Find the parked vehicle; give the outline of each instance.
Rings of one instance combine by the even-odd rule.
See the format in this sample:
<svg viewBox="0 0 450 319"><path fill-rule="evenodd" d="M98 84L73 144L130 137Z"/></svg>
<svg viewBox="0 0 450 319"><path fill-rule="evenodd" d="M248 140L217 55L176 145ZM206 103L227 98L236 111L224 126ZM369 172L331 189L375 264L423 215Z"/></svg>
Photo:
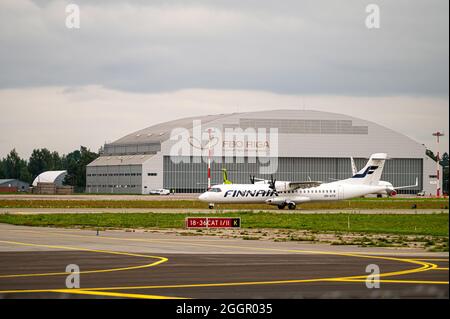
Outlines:
<svg viewBox="0 0 450 319"><path fill-rule="evenodd" d="M150 190L149 195L170 195L170 190L164 189L156 189L154 190Z"/></svg>

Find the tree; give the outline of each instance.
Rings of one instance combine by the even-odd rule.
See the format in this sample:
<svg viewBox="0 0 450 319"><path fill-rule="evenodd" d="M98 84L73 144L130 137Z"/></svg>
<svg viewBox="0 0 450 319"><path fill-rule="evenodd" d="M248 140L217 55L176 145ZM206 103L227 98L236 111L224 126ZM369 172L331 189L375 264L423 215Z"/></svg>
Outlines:
<svg viewBox="0 0 450 319"><path fill-rule="evenodd" d="M53 170L61 170L65 169L63 161L63 159L59 154L59 153L55 151L51 153L52 160L53 166Z"/></svg>
<svg viewBox="0 0 450 319"><path fill-rule="evenodd" d="M445 167L449 165L449 155L446 151L442 156L441 160L440 161L440 165Z"/></svg>
<svg viewBox="0 0 450 319"><path fill-rule="evenodd" d="M27 170L27 162L20 157L14 148L7 156L3 161L3 171L6 178L18 179L27 182L31 182L31 177Z"/></svg>
<svg viewBox="0 0 450 319"><path fill-rule="evenodd" d="M442 175L443 181L443 185L442 183L443 191L444 192L448 194L449 192L449 161L450 163L449 156L449 155L446 151L442 156L442 158L440 162L440 165L444 168L442 169L443 173Z"/></svg>
<svg viewBox="0 0 450 319"><path fill-rule="evenodd" d="M6 176L4 170L4 159L0 159L0 179L2 179L6 178Z"/></svg>
<svg viewBox="0 0 450 319"><path fill-rule="evenodd" d="M57 166L62 167L58 153L56 152L51 153L48 149L45 148L41 149L34 149L30 157L28 165L28 169L32 177L34 178L43 172L51 170L55 170ZM56 161L58 165L54 165Z"/></svg>
<svg viewBox="0 0 450 319"><path fill-rule="evenodd" d="M83 146L81 146L80 149L66 155L64 161L65 168L67 169L68 173L65 180L65 184L71 185L80 188L85 188L86 184L86 166L100 156L98 153L91 152L90 150Z"/></svg>

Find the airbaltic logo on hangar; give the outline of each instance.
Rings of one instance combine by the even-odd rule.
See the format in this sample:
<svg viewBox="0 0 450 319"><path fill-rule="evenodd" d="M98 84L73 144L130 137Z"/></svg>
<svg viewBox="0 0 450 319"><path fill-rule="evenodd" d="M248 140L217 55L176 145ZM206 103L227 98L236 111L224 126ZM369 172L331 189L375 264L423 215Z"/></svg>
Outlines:
<svg viewBox="0 0 450 319"><path fill-rule="evenodd" d="M249 150L253 149L256 150L264 150L270 148L270 140L260 141L238 140L225 140L221 141L218 137L211 135L208 141L203 142L194 136L190 136L188 139L189 144L195 149L200 150L205 150L212 149L221 143L223 149L231 149L236 150L234 149Z"/></svg>
<svg viewBox="0 0 450 319"><path fill-rule="evenodd" d="M223 129L216 127L211 127L203 128L200 120L193 120L192 130L185 127L172 129L171 133L170 140L175 142L170 149L170 158L173 163L198 163L211 161L217 163L225 162L226 163L259 163L259 167L260 173L268 174L277 172L278 166L278 128L249 128L243 129L239 127L227 127Z"/></svg>

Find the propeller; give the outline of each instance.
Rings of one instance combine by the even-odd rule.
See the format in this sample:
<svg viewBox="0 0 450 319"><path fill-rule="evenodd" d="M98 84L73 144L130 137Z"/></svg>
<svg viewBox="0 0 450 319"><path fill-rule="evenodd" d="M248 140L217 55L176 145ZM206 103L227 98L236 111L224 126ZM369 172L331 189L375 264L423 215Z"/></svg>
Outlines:
<svg viewBox="0 0 450 319"><path fill-rule="evenodd" d="M269 182L269 187L274 190L276 191L275 185L276 181L276 178L275 180L272 174L271 176L271 180Z"/></svg>
<svg viewBox="0 0 450 319"><path fill-rule="evenodd" d="M271 176L271 180L269 182L269 188L273 190L275 195L278 196L278 193L276 187L275 188L276 182L276 178L275 180L272 174Z"/></svg>

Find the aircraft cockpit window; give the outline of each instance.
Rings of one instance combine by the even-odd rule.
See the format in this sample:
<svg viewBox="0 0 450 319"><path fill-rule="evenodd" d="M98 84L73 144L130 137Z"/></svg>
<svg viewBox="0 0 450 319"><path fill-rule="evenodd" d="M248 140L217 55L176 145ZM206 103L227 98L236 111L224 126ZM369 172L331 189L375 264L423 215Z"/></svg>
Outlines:
<svg viewBox="0 0 450 319"><path fill-rule="evenodd" d="M211 192L219 192L220 194L221 190L220 188L212 188L208 191Z"/></svg>

